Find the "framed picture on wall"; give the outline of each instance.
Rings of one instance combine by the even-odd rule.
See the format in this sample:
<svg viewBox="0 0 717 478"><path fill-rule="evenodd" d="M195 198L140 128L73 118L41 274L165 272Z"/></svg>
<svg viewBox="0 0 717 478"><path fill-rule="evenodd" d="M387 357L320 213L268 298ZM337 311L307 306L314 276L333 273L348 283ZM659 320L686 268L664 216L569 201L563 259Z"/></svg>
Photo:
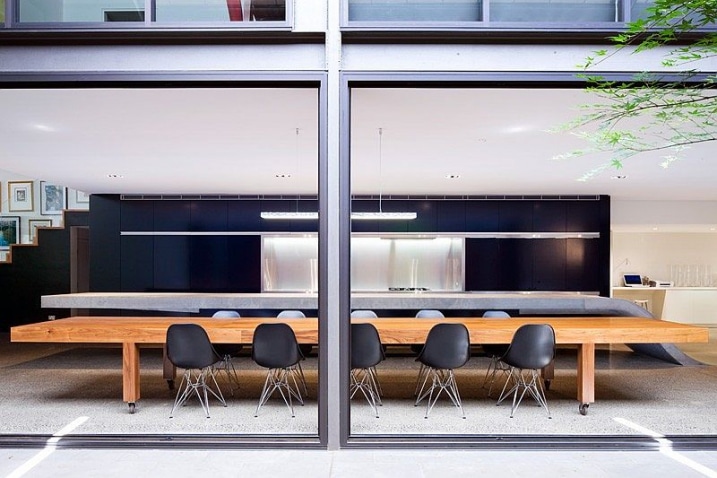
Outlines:
<svg viewBox="0 0 717 478"><path fill-rule="evenodd" d="M52 219L28 219L29 233L29 237L30 241L34 243L36 235L36 231L38 227L52 227Z"/></svg>
<svg viewBox="0 0 717 478"><path fill-rule="evenodd" d="M33 181L8 181L8 208L10 212L30 212L34 211L34 204Z"/></svg>
<svg viewBox="0 0 717 478"><path fill-rule="evenodd" d="M41 181L41 207L40 213L43 215L60 215L66 206L66 187L56 185Z"/></svg>
<svg viewBox="0 0 717 478"><path fill-rule="evenodd" d="M89 203L89 194L86 193L82 191L76 190L75 193L75 199L77 203Z"/></svg>
<svg viewBox="0 0 717 478"><path fill-rule="evenodd" d="M19 243L20 237L20 216L0 216L0 250L9 250L10 245Z"/></svg>

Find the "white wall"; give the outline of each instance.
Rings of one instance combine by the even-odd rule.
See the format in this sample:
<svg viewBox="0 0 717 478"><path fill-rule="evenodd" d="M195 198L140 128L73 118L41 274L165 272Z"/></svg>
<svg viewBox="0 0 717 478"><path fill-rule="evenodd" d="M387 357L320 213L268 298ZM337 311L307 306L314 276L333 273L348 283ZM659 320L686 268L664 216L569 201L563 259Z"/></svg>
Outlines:
<svg viewBox="0 0 717 478"><path fill-rule="evenodd" d="M612 237L613 274L612 281L613 286L620 286L622 274L628 272L633 272L645 275L654 280L672 280L670 265L702 265L711 268L712 285L717 285L717 232L708 233L670 232L613 232Z"/></svg>
<svg viewBox="0 0 717 478"><path fill-rule="evenodd" d="M710 267L713 285L717 286L717 201L628 201L612 200L611 205L612 243L612 282L615 287L621 285L621 275L626 272L635 272L659 280L673 280L670 265L701 265Z"/></svg>
<svg viewBox="0 0 717 478"><path fill-rule="evenodd" d="M717 201L674 201L656 200L652 201L638 200L611 200L611 221L613 230L624 231L650 231L656 227L662 231L679 232L706 232L717 226Z"/></svg>

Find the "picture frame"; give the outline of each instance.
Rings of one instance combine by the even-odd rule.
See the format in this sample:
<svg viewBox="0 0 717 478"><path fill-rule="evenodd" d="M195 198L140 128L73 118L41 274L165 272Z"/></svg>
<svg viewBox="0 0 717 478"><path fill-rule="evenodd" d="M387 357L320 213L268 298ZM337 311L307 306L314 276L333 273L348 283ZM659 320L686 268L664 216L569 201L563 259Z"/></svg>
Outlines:
<svg viewBox="0 0 717 478"><path fill-rule="evenodd" d="M28 219L29 235L30 242L34 244L38 226L39 227L52 227L52 219L38 218L34 219Z"/></svg>
<svg viewBox="0 0 717 478"><path fill-rule="evenodd" d="M89 203L90 199L89 198L89 194L86 193L82 191L76 190L75 191L75 200L77 204Z"/></svg>
<svg viewBox="0 0 717 478"><path fill-rule="evenodd" d="M11 245L20 243L20 216L0 216L0 251L8 251Z"/></svg>
<svg viewBox="0 0 717 478"><path fill-rule="evenodd" d="M66 207L66 188L45 181L41 181L41 204L40 213L43 215L60 215Z"/></svg>
<svg viewBox="0 0 717 478"><path fill-rule="evenodd" d="M34 196L33 181L8 181L8 210L11 212L30 212L34 211Z"/></svg>

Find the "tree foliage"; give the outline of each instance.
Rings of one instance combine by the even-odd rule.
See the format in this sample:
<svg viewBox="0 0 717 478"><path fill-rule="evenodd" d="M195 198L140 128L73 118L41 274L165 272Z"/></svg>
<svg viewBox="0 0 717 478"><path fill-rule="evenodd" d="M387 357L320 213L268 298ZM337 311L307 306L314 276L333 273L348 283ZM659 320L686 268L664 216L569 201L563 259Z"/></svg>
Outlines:
<svg viewBox="0 0 717 478"><path fill-rule="evenodd" d="M717 140L717 27L717 0L657 0L646 11L646 16L628 24L625 31L611 38L613 48L594 51L581 66L585 72L582 76L588 83L588 91L597 96L597 103L582 106L583 114L560 129L573 131L589 143L587 148L569 153L560 157L572 157L595 152L610 152L611 160L599 169L587 174L584 179L607 167L621 168L625 160L641 153L651 151L663 152L663 168L678 159L682 150L696 144ZM641 73L628 80L614 81L592 72L599 65L616 55L625 54L627 49L634 55L660 47L668 47L669 51L661 63L670 73ZM707 70L700 71L699 66L707 64L715 66Z"/></svg>

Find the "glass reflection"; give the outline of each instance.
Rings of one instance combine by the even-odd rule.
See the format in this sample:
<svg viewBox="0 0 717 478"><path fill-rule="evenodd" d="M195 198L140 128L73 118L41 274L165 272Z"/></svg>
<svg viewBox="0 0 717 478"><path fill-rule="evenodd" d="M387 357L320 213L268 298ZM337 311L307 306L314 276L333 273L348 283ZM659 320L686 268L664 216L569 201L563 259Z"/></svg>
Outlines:
<svg viewBox="0 0 717 478"><path fill-rule="evenodd" d="M83 22L100 23L109 22L144 22L144 2L132 0L103 0L99 2L94 2L90 0L73 0L53 1L31 0L20 0L18 4L19 12L19 22L24 23L42 23Z"/></svg>
<svg viewBox="0 0 717 478"><path fill-rule="evenodd" d="M155 2L156 21L161 22L286 22L286 0L159 0ZM103 0L99 2L88 0L56 0L52 1L34 0L18 0L19 23L61 23L65 22L82 23L135 22L145 22L145 2L141 0ZM4 1L0 19L4 19Z"/></svg>
<svg viewBox="0 0 717 478"><path fill-rule="evenodd" d="M478 21L482 20L482 2L478 0L453 0L443 1L439 0L427 1L415 0L411 1L399 0L368 1L362 0L349 0L348 5L349 21L380 21L395 22L406 21L429 22L459 22Z"/></svg>
<svg viewBox="0 0 717 478"><path fill-rule="evenodd" d="M209 0L205 1L197 0L158 0L156 4L156 22L263 22L267 21L282 22L286 20L286 0Z"/></svg>

